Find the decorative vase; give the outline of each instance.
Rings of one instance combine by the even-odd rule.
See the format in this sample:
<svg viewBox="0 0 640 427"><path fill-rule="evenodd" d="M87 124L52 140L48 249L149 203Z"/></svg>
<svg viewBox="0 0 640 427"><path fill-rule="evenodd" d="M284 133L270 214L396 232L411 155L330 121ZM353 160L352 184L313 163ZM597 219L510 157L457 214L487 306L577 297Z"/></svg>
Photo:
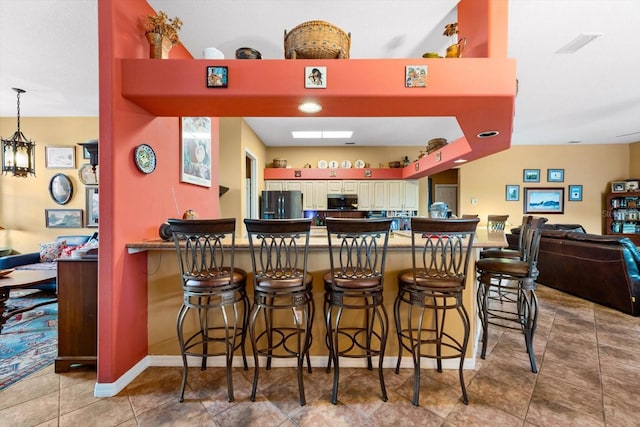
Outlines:
<svg viewBox="0 0 640 427"><path fill-rule="evenodd" d="M460 58L464 49L466 45L466 38L462 37L458 43L453 44L447 48L446 53L446 57L449 58Z"/></svg>
<svg viewBox="0 0 640 427"><path fill-rule="evenodd" d="M149 32L151 33L146 33L146 36L150 44L150 58L155 59L169 59L169 52L173 46L172 42L168 37L158 33Z"/></svg>

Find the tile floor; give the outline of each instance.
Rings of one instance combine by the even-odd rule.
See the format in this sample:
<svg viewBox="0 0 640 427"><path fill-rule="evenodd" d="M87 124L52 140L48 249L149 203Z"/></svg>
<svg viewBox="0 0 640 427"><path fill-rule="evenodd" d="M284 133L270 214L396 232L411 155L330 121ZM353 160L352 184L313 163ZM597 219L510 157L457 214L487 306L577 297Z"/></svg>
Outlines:
<svg viewBox="0 0 640 427"><path fill-rule="evenodd" d="M469 406L462 405L456 371L437 372L428 369L423 372L419 407L411 406L412 384L411 370L406 369L397 375L390 369L385 371L389 400L385 403L380 398L376 373L361 369L344 369L341 373L338 406L329 403L332 376L319 367L305 377L307 406L299 407L294 368L278 368L261 372L258 394L255 403L248 400L253 372L236 369L234 373L235 402L227 403L224 369L215 367L202 372L194 368L184 402L177 402L182 368L149 368L115 398L93 398L95 371L80 371L57 375L52 365L0 392L0 426L158 426L162 425L257 426L481 426L637 426L640 422L640 319L540 286L538 290L541 311L534 345L539 368L539 374L531 373L522 335L516 331L492 327L489 352L485 361L478 359L477 369L464 371L468 386Z"/></svg>

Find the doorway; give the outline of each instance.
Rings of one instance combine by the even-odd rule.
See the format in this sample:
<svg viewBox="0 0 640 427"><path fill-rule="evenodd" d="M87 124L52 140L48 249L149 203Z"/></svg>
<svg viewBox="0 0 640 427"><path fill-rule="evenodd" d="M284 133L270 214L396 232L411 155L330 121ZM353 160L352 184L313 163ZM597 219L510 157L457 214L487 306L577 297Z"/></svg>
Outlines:
<svg viewBox="0 0 640 427"><path fill-rule="evenodd" d="M257 180L257 159L249 150L245 149L245 207L244 218L258 218L258 202L257 187L258 189Z"/></svg>
<svg viewBox="0 0 640 427"><path fill-rule="evenodd" d="M443 202L447 204L449 209L453 215L458 216L457 200L458 196L458 184L435 184L434 195L434 202Z"/></svg>

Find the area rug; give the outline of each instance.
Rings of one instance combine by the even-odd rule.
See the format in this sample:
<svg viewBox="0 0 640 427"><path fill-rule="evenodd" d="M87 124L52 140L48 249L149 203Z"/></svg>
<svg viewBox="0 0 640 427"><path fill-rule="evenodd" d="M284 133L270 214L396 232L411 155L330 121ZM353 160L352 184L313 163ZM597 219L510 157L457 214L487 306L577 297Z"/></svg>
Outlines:
<svg viewBox="0 0 640 427"><path fill-rule="evenodd" d="M0 390L53 363L57 353L57 330L58 308L57 303L53 303L16 315L8 320L0 334ZM33 304L46 299L52 299L51 295L36 291L25 290L11 291L7 306L24 306Z"/></svg>

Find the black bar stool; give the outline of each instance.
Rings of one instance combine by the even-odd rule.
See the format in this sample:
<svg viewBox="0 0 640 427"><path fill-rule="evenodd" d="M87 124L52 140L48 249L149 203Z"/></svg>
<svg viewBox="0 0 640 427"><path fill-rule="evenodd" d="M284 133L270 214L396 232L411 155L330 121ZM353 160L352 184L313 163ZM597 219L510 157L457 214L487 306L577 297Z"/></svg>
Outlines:
<svg viewBox="0 0 640 427"><path fill-rule="evenodd" d="M481 358L485 360L489 324L512 329L521 329L524 335L526 349L529 356L532 372L536 373L537 369L533 345L533 338L537 325L538 303L535 291L536 285L535 281L538 275L537 262L541 233L543 227L548 219L539 217L531 217L521 229L521 248L519 257L482 258L476 261L476 268L478 280L477 300L480 320L482 325L482 341ZM507 293L514 296L514 299L500 300L499 306L495 306L495 301L489 297L492 286L497 286L502 295ZM509 302L512 308L502 306L504 302ZM508 326L515 322L518 326Z"/></svg>
<svg viewBox="0 0 640 427"><path fill-rule="evenodd" d="M305 356L307 360L308 371L312 372L309 351L312 341L312 323L314 315L312 276L307 271L307 264L311 219L271 220L245 219L253 270L254 300L249 322L249 330L254 354L255 370L252 390L250 398L254 402L257 388L259 369L259 356L266 356L266 369L271 369L271 358L296 358L300 406L306 404L302 372ZM262 312L262 322L256 321ZM262 329L256 333L257 326Z"/></svg>
<svg viewBox="0 0 640 427"><path fill-rule="evenodd" d="M468 401L463 374L464 363L470 332L470 320L462 300L466 280L469 261L476 230L479 219L436 219L412 218L411 223L412 253L412 268L398 273L398 293L394 305L394 316L399 345L399 350L395 373L399 373L403 349L407 349L412 355L414 363L414 382L413 405L419 406L420 372L421 357L435 358L438 372L442 372L442 359L459 359L459 378L462 391L463 402L467 405ZM448 310L456 310L463 325L463 339L453 336L446 328L446 315ZM406 317L401 312L403 307L407 307ZM431 313L433 317L425 317L426 313Z"/></svg>
<svg viewBox="0 0 640 427"><path fill-rule="evenodd" d="M336 405L339 379L339 357L366 358L368 370L372 370L372 357L378 356L378 372L383 402L388 400L383 375L383 361L388 332L388 317L383 302L384 268L392 219L351 219L327 218L326 223L330 257L330 271L324 275L325 293L324 307L327 331L326 342L330 353L327 368L328 373L333 360L334 368L334 376L331 403ZM361 324L353 326L341 324L344 310L359 310L364 311Z"/></svg>
<svg viewBox="0 0 640 427"><path fill-rule="evenodd" d="M245 350L246 327L249 313L249 303L246 291L246 271L234 267L235 235L235 219L190 220L168 219L177 254L183 292L183 302L177 315L177 331L183 364L183 374L179 401L183 402L188 370L188 356L201 357L201 369L205 370L207 366L207 357L225 355L228 396L228 401L233 401L232 363L234 351L241 348L244 365L244 370L248 369ZM185 321L192 312L194 323L198 324L198 330L185 333Z"/></svg>

